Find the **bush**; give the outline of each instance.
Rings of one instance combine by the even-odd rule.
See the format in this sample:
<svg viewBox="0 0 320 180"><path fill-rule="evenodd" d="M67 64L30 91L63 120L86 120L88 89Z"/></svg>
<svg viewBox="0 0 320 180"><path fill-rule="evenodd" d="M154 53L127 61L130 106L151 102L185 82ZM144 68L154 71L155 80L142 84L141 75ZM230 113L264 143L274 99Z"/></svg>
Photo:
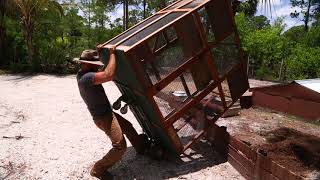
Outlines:
<svg viewBox="0 0 320 180"><path fill-rule="evenodd" d="M298 45L295 49L292 50L292 54L286 59L286 75L289 80L304 79L308 79L313 78L320 77L320 48L306 47Z"/></svg>

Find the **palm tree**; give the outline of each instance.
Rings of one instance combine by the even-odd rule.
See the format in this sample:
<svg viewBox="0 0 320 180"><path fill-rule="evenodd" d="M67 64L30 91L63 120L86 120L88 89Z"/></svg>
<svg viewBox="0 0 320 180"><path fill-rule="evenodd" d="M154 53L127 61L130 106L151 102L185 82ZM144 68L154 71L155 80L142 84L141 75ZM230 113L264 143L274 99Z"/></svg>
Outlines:
<svg viewBox="0 0 320 180"><path fill-rule="evenodd" d="M33 36L35 28L36 27L38 18L45 14L45 13L52 12L58 13L62 15L63 14L63 10L59 3L53 0L13 0L15 8L16 8L16 12L21 21L21 26L23 34L27 47L28 56L27 61L30 65L31 64L35 54L35 51L33 41Z"/></svg>

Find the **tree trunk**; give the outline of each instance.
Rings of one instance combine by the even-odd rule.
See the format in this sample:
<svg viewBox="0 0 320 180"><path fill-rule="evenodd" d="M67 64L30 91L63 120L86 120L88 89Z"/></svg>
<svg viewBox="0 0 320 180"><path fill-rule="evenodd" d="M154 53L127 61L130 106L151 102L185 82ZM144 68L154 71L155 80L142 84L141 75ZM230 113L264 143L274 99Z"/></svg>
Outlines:
<svg viewBox="0 0 320 180"><path fill-rule="evenodd" d="M308 5L306 13L304 20L304 27L305 31L308 31L308 25L310 17L310 10L312 2L311 1L313 0L309 0L308 3Z"/></svg>
<svg viewBox="0 0 320 180"><path fill-rule="evenodd" d="M158 8L162 9L166 7L166 0L161 0L159 5L161 6Z"/></svg>
<svg viewBox="0 0 320 180"><path fill-rule="evenodd" d="M5 5L6 1L1 0L0 5L0 58L3 59L4 59L5 45L5 39L6 29L4 24L5 12ZM0 61L0 65L4 62Z"/></svg>
<svg viewBox="0 0 320 180"><path fill-rule="evenodd" d="M125 16L126 14L126 23L125 21L126 25L126 31L129 27L129 12L128 7L129 9L129 4L128 0L126 0L126 8L125 6L126 10L125 12L126 12Z"/></svg>
<svg viewBox="0 0 320 180"><path fill-rule="evenodd" d="M128 10L129 4L128 0L123 0L123 29L124 31L128 29L129 19L129 15L127 14L129 14Z"/></svg>
<svg viewBox="0 0 320 180"><path fill-rule="evenodd" d="M91 43L91 0L89 0L88 3L88 10L89 10L88 14L89 12L88 17L88 22L89 26L88 33L89 31L88 40L88 47L90 47Z"/></svg>
<svg viewBox="0 0 320 180"><path fill-rule="evenodd" d="M123 0L123 31L127 30L126 29L126 11L125 13L126 9L126 0Z"/></svg>
<svg viewBox="0 0 320 180"><path fill-rule="evenodd" d="M146 19L146 0L143 0L143 19Z"/></svg>
<svg viewBox="0 0 320 180"><path fill-rule="evenodd" d="M33 36L33 31L34 29L33 24L30 19L32 18L26 18L24 19L28 19L31 21L25 21L24 20L22 30L23 28L23 34L26 42L28 55L27 61L29 65L31 65L34 57L34 53Z"/></svg>

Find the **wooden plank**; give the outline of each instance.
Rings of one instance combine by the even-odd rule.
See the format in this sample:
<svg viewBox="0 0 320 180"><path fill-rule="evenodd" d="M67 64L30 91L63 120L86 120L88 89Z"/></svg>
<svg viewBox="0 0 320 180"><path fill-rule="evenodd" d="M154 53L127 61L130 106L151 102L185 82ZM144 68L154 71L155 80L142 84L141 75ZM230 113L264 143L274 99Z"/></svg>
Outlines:
<svg viewBox="0 0 320 180"><path fill-rule="evenodd" d="M161 13L166 13L171 12L169 13L174 12L187 12L195 10L192 8L185 8L183 9L175 9L162 11Z"/></svg>
<svg viewBox="0 0 320 180"><path fill-rule="evenodd" d="M242 153L240 152L236 149L231 146L229 146L229 151L228 153L233 157L247 170L249 174L253 175L255 170L255 164L250 160Z"/></svg>
<svg viewBox="0 0 320 180"><path fill-rule="evenodd" d="M255 178L259 180L279 180L278 178L273 175L269 172L261 168L259 168L258 171L258 173L256 177Z"/></svg>
<svg viewBox="0 0 320 180"><path fill-rule="evenodd" d="M263 169L279 179L286 179L295 180L299 180L303 179L303 178L290 171L284 167L276 163L269 158L265 156L260 153L257 153L257 161L258 167Z"/></svg>
<svg viewBox="0 0 320 180"><path fill-rule="evenodd" d="M256 155L255 151L251 150L251 148L247 145L235 138L231 136L230 137L229 141L230 145L231 146L235 149L239 150L240 151L250 160L254 162L255 162L257 158Z"/></svg>
<svg viewBox="0 0 320 180"><path fill-rule="evenodd" d="M208 85L208 87L203 90L196 96L192 99L190 99L186 102L185 103L180 109L173 114L168 117L167 118L165 124L166 127L171 126L175 121L181 117L181 115L185 113L191 108L195 105L199 103L201 99L202 99L211 91L216 87L216 83L212 82Z"/></svg>
<svg viewBox="0 0 320 180"><path fill-rule="evenodd" d="M228 155L228 162L243 176L244 176L245 179L252 180L254 179L243 166L243 165L236 160L232 155Z"/></svg>

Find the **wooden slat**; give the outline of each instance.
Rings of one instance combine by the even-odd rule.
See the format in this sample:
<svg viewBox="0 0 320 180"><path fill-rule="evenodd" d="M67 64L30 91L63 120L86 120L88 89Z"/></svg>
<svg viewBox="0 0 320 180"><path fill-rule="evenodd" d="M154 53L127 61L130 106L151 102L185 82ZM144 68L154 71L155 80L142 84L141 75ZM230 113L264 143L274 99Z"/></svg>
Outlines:
<svg viewBox="0 0 320 180"><path fill-rule="evenodd" d="M261 180L279 180L278 178L273 175L269 172L261 168L258 168L258 173L257 177L255 177L256 179Z"/></svg>
<svg viewBox="0 0 320 180"><path fill-rule="evenodd" d="M187 12L195 10L192 8L186 8L184 9L175 9L162 11L161 13L166 13L171 12L169 13L174 12Z"/></svg>
<svg viewBox="0 0 320 180"><path fill-rule="evenodd" d="M191 140L184 146L183 151L187 150L189 148L198 140L204 135L205 131L203 130L201 131Z"/></svg>
<svg viewBox="0 0 320 180"><path fill-rule="evenodd" d="M252 176L250 176L250 174L248 172L241 163L238 162L233 156L229 155L228 156L228 161L243 177L244 175L244 178L249 180L253 180Z"/></svg>
<svg viewBox="0 0 320 180"><path fill-rule="evenodd" d="M166 119L165 126L168 127L172 125L176 120L180 118L182 114L186 113L190 108L199 103L201 99L202 99L211 91L216 87L216 83L212 82L208 85L208 87L203 90L196 96L192 99L191 99L187 102L177 111Z"/></svg>
<svg viewBox="0 0 320 180"><path fill-rule="evenodd" d="M259 153L257 153L257 163L259 166L261 168L269 172L276 177L280 179L284 179L297 180L303 179L303 178L289 171L289 170L282 166L276 163L269 158Z"/></svg>
<svg viewBox="0 0 320 180"><path fill-rule="evenodd" d="M254 162L257 159L255 151L251 150L250 147L237 139L231 136L229 140L230 146L231 146L235 149L239 150L240 151L246 156L248 157L248 159Z"/></svg>
<svg viewBox="0 0 320 180"><path fill-rule="evenodd" d="M231 146L229 146L229 151L228 153L233 157L241 164L245 167L244 168L248 171L248 173L253 175L254 173L255 168L255 164L250 160L242 153L235 149Z"/></svg>

